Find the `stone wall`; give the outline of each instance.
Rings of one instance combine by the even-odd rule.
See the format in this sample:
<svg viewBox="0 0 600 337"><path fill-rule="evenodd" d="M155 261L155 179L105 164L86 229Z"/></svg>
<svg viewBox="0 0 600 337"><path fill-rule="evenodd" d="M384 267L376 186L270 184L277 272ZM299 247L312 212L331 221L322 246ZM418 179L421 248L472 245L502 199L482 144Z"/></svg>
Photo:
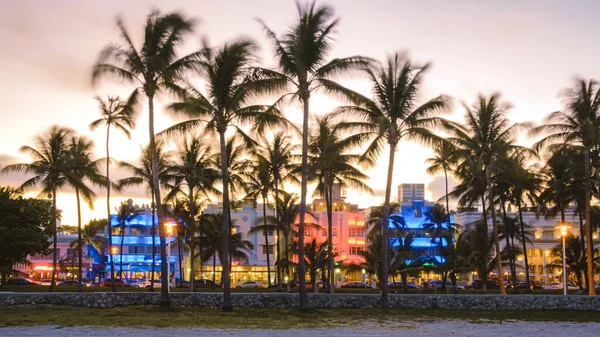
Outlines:
<svg viewBox="0 0 600 337"><path fill-rule="evenodd" d="M600 311L600 297L580 296L517 295L501 296L497 295L407 295L389 295L389 308L416 308L425 309L430 308L480 310L545 310L550 309L589 310ZM42 304L67 305L83 307L110 308L119 306L140 305L158 305L160 293L136 292L124 293L0 293L0 307L19 305ZM373 294L308 294L309 308L379 308L380 296ZM233 293L232 297L233 307L280 308L293 308L298 306L298 293ZM222 299L222 293L171 293L170 298L174 306L220 307Z"/></svg>

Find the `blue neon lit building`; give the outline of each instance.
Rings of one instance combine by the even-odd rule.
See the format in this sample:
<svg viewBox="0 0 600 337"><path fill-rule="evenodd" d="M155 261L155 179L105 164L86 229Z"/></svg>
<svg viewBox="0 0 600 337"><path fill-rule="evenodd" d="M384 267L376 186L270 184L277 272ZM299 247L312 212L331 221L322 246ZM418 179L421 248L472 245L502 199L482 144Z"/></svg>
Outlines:
<svg viewBox="0 0 600 337"><path fill-rule="evenodd" d="M122 269L128 278L139 277L150 278L150 273L154 265L154 272L159 272L154 277L160 276L160 267L161 263L160 250L160 240L157 227L155 227L156 233L154 242L155 258L153 262L152 255L152 229L153 223L156 223L157 215L154 216L155 222L152 221L152 215L150 209L143 209L139 214L130 221L126 221L123 236L121 234L121 230L116 214L111 214L110 220L113 229L112 238L112 242L113 252L109 252L107 246L104 255L104 269L105 277L109 277L111 265L111 258L114 258L115 272L120 272L121 254L120 253L121 240L123 240L123 265ZM177 240L175 235L165 240L170 240L171 244L170 266L171 278L180 278L180 271L178 250L175 244ZM108 240L108 225L104 234Z"/></svg>
<svg viewBox="0 0 600 337"><path fill-rule="evenodd" d="M447 239L438 239L432 240L432 237L425 231L425 224L431 222L425 214L436 205L432 202L427 201L420 199L412 199L414 200L400 202L400 213L390 214L389 220L390 236L390 244L392 248L398 248L404 244L404 238L393 235L400 232L404 237L408 232L412 234L413 238L410 246L412 250L417 252L427 260L436 263L443 263L444 259L440 256L439 249L440 244L444 247L448 245ZM449 221L451 224L453 216L451 215Z"/></svg>

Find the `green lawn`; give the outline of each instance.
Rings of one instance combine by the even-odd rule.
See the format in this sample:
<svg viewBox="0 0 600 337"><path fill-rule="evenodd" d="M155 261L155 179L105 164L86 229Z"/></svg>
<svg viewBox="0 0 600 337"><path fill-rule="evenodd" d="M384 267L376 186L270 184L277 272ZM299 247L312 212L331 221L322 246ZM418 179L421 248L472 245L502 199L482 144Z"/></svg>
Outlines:
<svg viewBox="0 0 600 337"><path fill-rule="evenodd" d="M110 309L99 309L44 305L20 306L0 308L0 326L28 325L89 326L129 326L233 328L269 328L278 329L351 326L367 323L383 324L392 322L403 323L438 320L455 319L473 321L504 321L508 320L547 321L600 322L600 312L574 311L532 311L518 312L496 311L465 311L432 309L426 310L337 309L304 311L293 309L237 309L232 313L224 313L220 309L180 307L164 309L148 306L122 307Z"/></svg>

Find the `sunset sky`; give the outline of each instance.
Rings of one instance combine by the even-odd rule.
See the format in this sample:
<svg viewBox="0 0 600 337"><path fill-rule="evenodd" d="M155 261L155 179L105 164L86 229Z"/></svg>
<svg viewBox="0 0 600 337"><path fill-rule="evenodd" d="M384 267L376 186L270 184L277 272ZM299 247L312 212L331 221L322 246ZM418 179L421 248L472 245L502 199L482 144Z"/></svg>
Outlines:
<svg viewBox="0 0 600 337"><path fill-rule="evenodd" d="M459 121L464 111L460 102L472 102L478 93L502 92L503 98L514 105L510 115L513 121L541 121L546 114L561 108L560 90L573 84L575 76L600 79L600 19L600 1L395 1L338 0L317 2L331 5L341 19L330 58L360 54L380 60L397 51L405 51L417 63L431 62L433 66L425 78L423 100L445 93L455 99L450 117ZM31 159L18 151L22 145L34 145L34 138L55 124L72 128L94 140L97 145L97 157L104 157L105 128L89 131L88 124L100 116L94 96L125 95L132 89L108 80L92 88L90 77L92 67L101 49L109 43L120 41L114 19L120 14L137 45L141 45L141 36L145 18L153 8L165 13L176 9L198 20L196 32L181 50L188 53L199 47L201 37L207 36L212 45L219 45L232 38L244 35L255 39L261 47L262 66L273 66L272 50L256 19L261 18L275 32L282 34L295 22L297 15L294 1L77 1L18 1L0 3L0 110L1 121L0 167L17 162L26 162ZM430 177L425 174L425 160L432 152L415 144L405 143L398 150L393 186L406 182L423 182L428 184L427 198L435 200L443 194L443 177ZM111 138L112 156L118 160L137 161L141 147L148 142L147 109L142 106L131 141L118 132ZM364 207L381 203L384 189L388 155L383 155L377 166L367 171L376 196L363 196L350 191L348 200ZM67 191L57 198L59 208L64 210L63 223L76 225L75 198ZM318 116L335 108L335 103L322 96L314 96L311 111ZM84 209L83 219L106 216L104 191L99 190L95 210ZM138 203L146 203L144 189L133 189L112 199L114 205L130 197ZM368 95L369 84L355 75L340 82ZM163 130L175 121L159 110L166 100L159 100L156 130ZM27 177L20 175L1 175L0 185L19 186ZM293 121L299 121L299 109L291 107L285 112ZM128 173L115 169L116 178L125 177Z"/></svg>

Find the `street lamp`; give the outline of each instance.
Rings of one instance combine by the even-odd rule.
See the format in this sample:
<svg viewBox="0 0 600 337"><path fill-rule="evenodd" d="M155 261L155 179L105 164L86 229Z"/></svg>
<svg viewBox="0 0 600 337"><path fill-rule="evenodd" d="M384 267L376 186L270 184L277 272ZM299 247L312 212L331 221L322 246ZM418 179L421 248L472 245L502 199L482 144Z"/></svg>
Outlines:
<svg viewBox="0 0 600 337"><path fill-rule="evenodd" d="M566 242L567 230L572 227L569 225L565 223L561 223L556 227L560 229L560 234L562 238L562 251L563 273L563 295L567 295L567 279L566 258Z"/></svg>
<svg viewBox="0 0 600 337"><path fill-rule="evenodd" d="M175 224L171 222L167 222L169 223L165 223L165 229L167 234L168 246L168 250L167 269L167 273L168 283L167 290L168 288L170 293L170 282L171 274L170 270L171 250L171 235L173 234L174 230Z"/></svg>

